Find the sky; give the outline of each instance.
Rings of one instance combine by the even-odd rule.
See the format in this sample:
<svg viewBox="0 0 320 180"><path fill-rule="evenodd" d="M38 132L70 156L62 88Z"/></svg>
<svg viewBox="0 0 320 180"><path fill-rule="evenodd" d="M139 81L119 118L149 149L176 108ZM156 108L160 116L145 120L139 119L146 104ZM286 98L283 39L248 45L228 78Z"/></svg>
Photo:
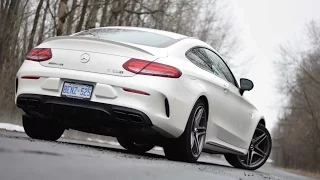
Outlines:
<svg viewBox="0 0 320 180"><path fill-rule="evenodd" d="M252 59L248 68L241 67L241 71L245 71L244 77L252 80L255 86L253 90L245 93L248 98L263 114L266 119L268 129L271 130L276 124L278 115L280 111L282 95L277 91L277 84L280 82L276 72L277 68L274 62L281 60L278 50L279 45L289 42L294 42L301 37L305 31L307 22L313 19L320 20L320 0L227 0L231 6L228 6L230 14L237 30L236 32L241 41L241 51L234 56L233 59L243 61L252 56Z"/></svg>

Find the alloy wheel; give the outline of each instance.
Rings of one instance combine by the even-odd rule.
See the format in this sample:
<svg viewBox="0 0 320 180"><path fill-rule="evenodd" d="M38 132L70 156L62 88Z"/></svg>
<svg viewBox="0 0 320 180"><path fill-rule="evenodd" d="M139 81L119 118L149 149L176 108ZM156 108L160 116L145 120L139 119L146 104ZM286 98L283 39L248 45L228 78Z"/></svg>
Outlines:
<svg viewBox="0 0 320 180"><path fill-rule="evenodd" d="M271 148L271 140L269 135L261 129L257 128L255 131L254 136L249 147L247 155L243 156L237 156L239 160L240 163L244 166L249 168L253 168L261 165L261 163L264 163L270 152Z"/></svg>
<svg viewBox="0 0 320 180"><path fill-rule="evenodd" d="M196 109L196 113L194 115L192 123L191 136L190 141L191 139L191 150L192 154L194 157L198 157L201 153L204 145L206 132L206 114L205 107L201 106L200 106Z"/></svg>

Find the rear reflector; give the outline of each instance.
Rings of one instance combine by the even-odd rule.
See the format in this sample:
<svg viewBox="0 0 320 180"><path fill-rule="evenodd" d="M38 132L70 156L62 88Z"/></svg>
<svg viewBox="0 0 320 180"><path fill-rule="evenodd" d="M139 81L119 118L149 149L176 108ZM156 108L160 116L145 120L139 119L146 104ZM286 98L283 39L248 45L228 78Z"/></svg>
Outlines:
<svg viewBox="0 0 320 180"><path fill-rule="evenodd" d="M31 79L36 80L41 78L37 76L24 76L20 78L23 79Z"/></svg>
<svg viewBox="0 0 320 180"><path fill-rule="evenodd" d="M50 48L36 48L34 49L33 49L27 54L26 59L27 60L35 61L39 62L48 60L52 58L52 53Z"/></svg>
<svg viewBox="0 0 320 180"><path fill-rule="evenodd" d="M124 91L138 94L150 96L150 94L145 92L132 89L124 88L123 89Z"/></svg>
<svg viewBox="0 0 320 180"><path fill-rule="evenodd" d="M138 74L154 76L158 76L172 78L179 78L181 75L182 74L180 70L174 67L167 65L159 63L136 59L130 59L130 60L123 64L123 68L133 73Z"/></svg>

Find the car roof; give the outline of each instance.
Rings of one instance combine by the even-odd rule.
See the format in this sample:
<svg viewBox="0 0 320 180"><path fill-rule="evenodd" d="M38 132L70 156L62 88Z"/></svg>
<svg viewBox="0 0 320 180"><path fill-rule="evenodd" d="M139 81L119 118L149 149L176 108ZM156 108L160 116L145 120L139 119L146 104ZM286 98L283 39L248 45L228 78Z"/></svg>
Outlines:
<svg viewBox="0 0 320 180"><path fill-rule="evenodd" d="M136 27L120 26L110 26L106 27L94 28L95 29L124 29L142 31L154 33L167 36L172 38L175 39L180 39L187 38L187 36L180 34L167 31L155 29L140 27Z"/></svg>

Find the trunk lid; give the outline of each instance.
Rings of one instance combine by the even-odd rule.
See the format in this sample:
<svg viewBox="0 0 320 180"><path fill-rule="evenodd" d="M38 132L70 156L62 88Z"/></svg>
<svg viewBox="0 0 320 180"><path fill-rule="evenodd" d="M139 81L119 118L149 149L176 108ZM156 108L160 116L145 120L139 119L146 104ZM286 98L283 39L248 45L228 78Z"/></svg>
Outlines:
<svg viewBox="0 0 320 180"><path fill-rule="evenodd" d="M52 58L49 60L40 62L40 64L46 67L74 70L120 76L133 76L135 74L125 70L122 66L123 64L132 58L144 60L151 62L162 57L167 57L167 53L165 49L119 42L86 37L61 36L48 39L36 48L51 48L52 52Z"/></svg>

